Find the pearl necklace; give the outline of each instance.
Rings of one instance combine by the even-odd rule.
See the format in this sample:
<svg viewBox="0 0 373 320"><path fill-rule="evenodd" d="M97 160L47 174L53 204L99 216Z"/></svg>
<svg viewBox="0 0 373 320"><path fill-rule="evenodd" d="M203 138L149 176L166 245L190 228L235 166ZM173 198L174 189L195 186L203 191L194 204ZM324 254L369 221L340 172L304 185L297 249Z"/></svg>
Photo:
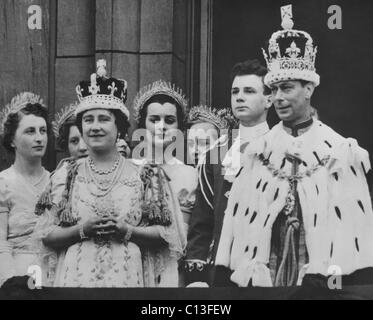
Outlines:
<svg viewBox="0 0 373 320"><path fill-rule="evenodd" d="M112 190L119 180L120 179L124 164L124 157L120 156L118 165L116 169L111 173L112 177L105 180L100 181L98 177L95 176L95 174L100 175L94 172L89 164L86 161L85 170L85 174L87 178L88 184L88 189L91 194L92 195L98 198L102 198L107 196ZM99 192L92 192L89 182L92 181Z"/></svg>
<svg viewBox="0 0 373 320"><path fill-rule="evenodd" d="M122 156L118 156L118 158L114 163L111 169L105 170L98 170L95 165L92 159L90 158L88 158L88 162L91 170L95 173L99 175L109 175L116 171L120 163L121 157Z"/></svg>

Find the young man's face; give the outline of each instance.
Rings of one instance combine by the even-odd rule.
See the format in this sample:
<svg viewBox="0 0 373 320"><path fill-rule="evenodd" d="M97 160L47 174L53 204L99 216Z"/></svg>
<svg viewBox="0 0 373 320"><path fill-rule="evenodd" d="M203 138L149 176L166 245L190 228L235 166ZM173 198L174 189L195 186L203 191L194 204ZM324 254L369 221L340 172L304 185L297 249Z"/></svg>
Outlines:
<svg viewBox="0 0 373 320"><path fill-rule="evenodd" d="M291 122L295 124L299 123L308 119L310 115L309 100L312 94L313 90L313 85L310 83L303 85L300 81L294 80L292 81L283 81L272 84L271 87L273 104L280 119L284 121Z"/></svg>
<svg viewBox="0 0 373 320"><path fill-rule="evenodd" d="M234 78L231 91L231 103L233 114L243 123L253 124L265 121L266 117L266 110L271 106L270 99L264 93L264 86L262 78L256 75L241 75Z"/></svg>

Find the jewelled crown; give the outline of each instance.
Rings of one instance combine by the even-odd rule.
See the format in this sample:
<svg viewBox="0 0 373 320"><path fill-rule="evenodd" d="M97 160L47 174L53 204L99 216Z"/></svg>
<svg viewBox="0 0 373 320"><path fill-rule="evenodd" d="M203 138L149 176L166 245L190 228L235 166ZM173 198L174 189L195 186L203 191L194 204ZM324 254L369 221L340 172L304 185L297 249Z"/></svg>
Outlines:
<svg viewBox="0 0 373 320"><path fill-rule="evenodd" d="M46 108L42 98L40 96L30 92L24 92L12 98L11 102L5 106L3 110L1 111L0 112L0 135L3 135L4 131L4 126L10 114L15 114L22 110L23 109L29 104L39 104L43 107Z"/></svg>
<svg viewBox="0 0 373 320"><path fill-rule="evenodd" d="M313 82L316 87L320 82L320 77L316 72L315 64L317 49L314 45L311 36L306 32L292 29L294 25L292 18L292 5L281 7L282 21L282 30L273 33L269 41L268 53L263 49L264 56L267 63L268 73L265 77L264 82L268 86L276 82L288 80L303 80Z"/></svg>
<svg viewBox="0 0 373 320"><path fill-rule="evenodd" d="M134 119L138 122L140 121L140 117L141 111L148 100L152 97L156 95L164 95L169 96L175 100L179 104L183 110L184 115L186 112L188 102L186 98L181 89L176 87L175 85L168 82L162 81L164 80L159 80L149 85L144 87L139 91L134 100L133 105Z"/></svg>
<svg viewBox="0 0 373 320"><path fill-rule="evenodd" d="M99 108L102 109L113 109L122 111L129 119L129 112L125 105L127 98L127 81L118 79L112 77L108 79L106 68L106 60L99 60L97 63L97 72L91 75L90 81L82 81L76 88L77 95L80 102L75 113L76 115L85 111Z"/></svg>
<svg viewBox="0 0 373 320"><path fill-rule="evenodd" d="M230 108L219 109L215 109L202 105L198 105L200 106L195 106L191 108L189 112L187 121L189 125L205 122L212 124L220 130L229 129L233 128L237 123L237 121L233 115Z"/></svg>
<svg viewBox="0 0 373 320"><path fill-rule="evenodd" d="M74 103L69 105L65 107L59 112L55 115L55 119L52 123L53 132L55 136L56 140L59 136L59 133L61 128L65 123L66 121L75 116L75 112L79 104L76 102Z"/></svg>

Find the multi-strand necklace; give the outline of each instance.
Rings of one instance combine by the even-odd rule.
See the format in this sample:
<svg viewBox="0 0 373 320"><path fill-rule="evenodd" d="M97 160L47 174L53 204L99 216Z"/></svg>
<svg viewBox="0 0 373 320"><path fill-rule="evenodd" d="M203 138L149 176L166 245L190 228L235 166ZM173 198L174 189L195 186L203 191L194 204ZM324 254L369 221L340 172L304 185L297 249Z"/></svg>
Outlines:
<svg viewBox="0 0 373 320"><path fill-rule="evenodd" d="M112 190L117 183L121 175L124 163L124 158L119 155L117 160L116 160L111 168L107 170L98 170L95 165L92 159L88 158L85 165L85 171L88 182L93 182L94 186L96 187L96 191L93 191L90 187L90 183L88 183L88 189L91 194L95 197L100 198L106 197Z"/></svg>
<svg viewBox="0 0 373 320"><path fill-rule="evenodd" d="M122 174L124 166L125 159L119 155L118 158L110 169L106 170L98 170L91 158L89 158L85 163L85 173L87 181L87 189L93 197L93 202L90 206L97 217L117 217L114 202L112 195L112 190L118 182ZM112 236L100 236L94 240L97 244L104 245L111 241ZM91 182L93 182L93 187L92 189Z"/></svg>

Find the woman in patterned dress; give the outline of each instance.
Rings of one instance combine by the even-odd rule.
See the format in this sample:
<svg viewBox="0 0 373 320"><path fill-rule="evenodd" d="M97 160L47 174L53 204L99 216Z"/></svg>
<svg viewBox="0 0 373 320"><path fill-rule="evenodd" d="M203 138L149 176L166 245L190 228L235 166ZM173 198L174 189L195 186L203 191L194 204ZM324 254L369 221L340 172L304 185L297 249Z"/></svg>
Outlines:
<svg viewBox="0 0 373 320"><path fill-rule="evenodd" d="M47 223L49 227L43 229L43 244L60 251L56 273L55 287L141 287L153 285L147 278L155 272L143 266L143 257L149 250L176 245L172 241L175 237L167 238L164 234L173 235L172 226L161 226L148 217L144 217L142 205L143 197L143 178L141 168L120 155L116 146L117 140L124 136L128 128L129 113L125 106L127 85L125 81L106 77L105 62L101 60L98 64L97 74L92 74L90 82L81 82L77 89L80 103L76 111L78 128L88 147L88 158L71 162L67 168L63 167L53 175L49 194L50 202L41 200L46 209L44 215L45 219L53 219L54 223Z"/></svg>
<svg viewBox="0 0 373 320"><path fill-rule="evenodd" d="M134 101L133 108L137 122L139 128L144 130L142 135L145 137L143 145L144 156L139 156L141 148L135 149L133 153L134 160L137 164L144 165L149 165L167 178L162 180L165 185L170 187L173 196L176 202L174 215L183 223L183 229L180 236L183 240L183 249L185 246L185 240L189 223L190 216L195 202L195 192L198 182L197 170L193 167L187 165L182 161L185 149L184 144L185 140L184 135L187 102L181 90L170 84L161 80L153 83L141 89ZM166 263L168 271L167 273L168 277L162 279L158 286L176 287L183 286L182 276L178 271L178 259L180 257L170 257Z"/></svg>
<svg viewBox="0 0 373 320"><path fill-rule="evenodd" d="M39 258L38 246L34 240L33 236L38 217L34 215L34 208L40 195L49 183L49 174L42 166L42 158L45 153L48 141L48 135L47 110L39 96L27 92L14 97L9 105L5 108L0 116L1 120L1 132L4 147L15 156L15 162L10 168L0 173L0 286L9 278L28 275L29 266L37 266L42 267Z"/></svg>

